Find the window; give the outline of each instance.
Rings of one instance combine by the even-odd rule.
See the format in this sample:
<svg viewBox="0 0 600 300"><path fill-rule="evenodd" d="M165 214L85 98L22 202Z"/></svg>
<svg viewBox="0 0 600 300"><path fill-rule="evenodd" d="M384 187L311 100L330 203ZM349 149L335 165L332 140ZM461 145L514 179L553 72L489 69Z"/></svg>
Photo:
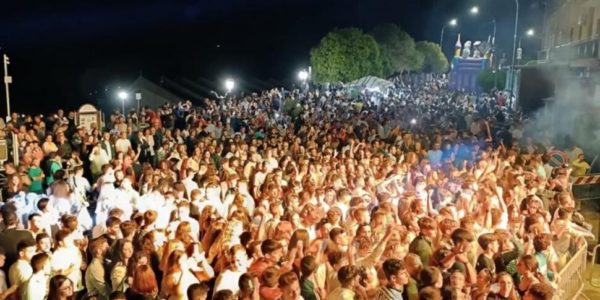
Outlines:
<svg viewBox="0 0 600 300"><path fill-rule="evenodd" d="M574 33L574 29L572 26L570 29L569 40L569 42L573 42Z"/></svg>

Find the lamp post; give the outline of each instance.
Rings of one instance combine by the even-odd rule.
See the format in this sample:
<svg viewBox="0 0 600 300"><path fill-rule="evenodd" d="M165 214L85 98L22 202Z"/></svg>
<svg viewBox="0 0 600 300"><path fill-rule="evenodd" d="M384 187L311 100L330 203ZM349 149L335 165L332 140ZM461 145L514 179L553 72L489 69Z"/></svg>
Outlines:
<svg viewBox="0 0 600 300"><path fill-rule="evenodd" d="M128 97L128 93L125 91L119 91L117 96L118 96L119 100L120 98L122 102L122 111L124 117L125 115L125 101Z"/></svg>
<svg viewBox="0 0 600 300"><path fill-rule="evenodd" d="M521 44L523 36L524 35L521 35L518 40L517 57L516 56L517 62L517 64L520 65L520 62L522 58L522 49ZM525 34L526 37L534 37L535 35L535 30L533 29L528 29Z"/></svg>
<svg viewBox="0 0 600 300"><path fill-rule="evenodd" d="M6 96L7 116L8 117L10 117L11 113L10 106L10 101L9 86L12 82L12 76L8 76L8 66L10 63L8 56L4 54L3 56L4 76L5 92Z"/></svg>
<svg viewBox="0 0 600 300"><path fill-rule="evenodd" d="M452 19L446 24L444 24L441 30L440 45L441 50L442 48L442 53L443 51L443 45L444 33L446 26L450 26L453 27L457 25L457 19Z"/></svg>
<svg viewBox="0 0 600 300"><path fill-rule="evenodd" d="M517 34L518 30L519 10L519 0L515 0L515 20L514 27L513 46L513 50L510 70L509 74L510 74L508 82L510 83L510 99L509 106L511 110L513 105L514 89L514 75L515 59L517 47Z"/></svg>
<svg viewBox="0 0 600 300"><path fill-rule="evenodd" d="M139 129L140 118L141 114L140 107L140 103L142 99L142 93L140 92L136 92L135 95L136 100L137 104L137 108L136 113L137 125Z"/></svg>
<svg viewBox="0 0 600 300"><path fill-rule="evenodd" d="M495 17L492 17L492 21L491 22L493 26L492 39L493 43L495 43L496 32L497 27L496 26L496 21ZM478 15L480 11L478 6L473 6L469 11L471 15Z"/></svg>

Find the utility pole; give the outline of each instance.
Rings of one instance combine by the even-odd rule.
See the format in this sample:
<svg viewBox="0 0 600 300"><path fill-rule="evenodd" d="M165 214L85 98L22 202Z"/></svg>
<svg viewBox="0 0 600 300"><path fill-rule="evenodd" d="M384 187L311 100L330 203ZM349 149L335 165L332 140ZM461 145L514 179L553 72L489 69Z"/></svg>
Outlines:
<svg viewBox="0 0 600 300"><path fill-rule="evenodd" d="M510 108L511 110L513 105L514 89L515 61L517 49L517 36L518 32L519 10L519 0L515 0L515 17L514 28L513 45L512 54L511 67L509 71L510 75L509 79L510 87L509 85L510 91L510 95L511 97L509 102L510 104Z"/></svg>
<svg viewBox="0 0 600 300"><path fill-rule="evenodd" d="M11 113L10 106L9 83L10 85L12 82L12 77L8 75L8 64L10 64L9 58L5 53L3 56L4 76L5 91L6 95L7 116L10 117Z"/></svg>

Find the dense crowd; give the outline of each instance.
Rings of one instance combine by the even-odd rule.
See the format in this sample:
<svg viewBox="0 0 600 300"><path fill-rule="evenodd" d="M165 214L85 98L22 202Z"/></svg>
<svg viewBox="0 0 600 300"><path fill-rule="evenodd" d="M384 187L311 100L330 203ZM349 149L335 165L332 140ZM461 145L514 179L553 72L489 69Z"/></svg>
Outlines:
<svg viewBox="0 0 600 300"><path fill-rule="evenodd" d="M396 82L396 87L384 94L366 92L352 93L339 89L294 91L272 90L258 94L230 96L193 106L189 101L125 114L113 113L105 125L76 126L75 113L57 112L49 117L12 115L3 132L16 138L20 162L3 164L8 178L2 194L0 245L0 299L250 299L255 300L424 299L550 299L558 294L555 276L590 234L589 227L576 211L568 177L584 172L589 168L580 149L569 144L570 165L551 167L547 151L556 148L551 141L531 139L517 114L506 108L503 94L475 95L448 91L443 78L420 82Z"/></svg>

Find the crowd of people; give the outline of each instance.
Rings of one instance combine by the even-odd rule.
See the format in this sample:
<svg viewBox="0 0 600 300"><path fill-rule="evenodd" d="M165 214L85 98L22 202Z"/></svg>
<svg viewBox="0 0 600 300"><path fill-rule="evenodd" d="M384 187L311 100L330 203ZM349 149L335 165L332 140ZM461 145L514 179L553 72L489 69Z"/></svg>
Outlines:
<svg viewBox="0 0 600 300"><path fill-rule="evenodd" d="M553 142L532 140L517 116L505 108L500 94L474 95L449 91L445 79L398 83L386 94L364 92L354 96L341 89L290 91L272 90L250 95L231 95L194 106L190 102L171 104L125 115L114 113L105 125L76 126L76 115L59 110L49 117L12 115L3 132L16 138L20 161L3 164L8 179L2 191L0 246L0 299L234 299L253 300L450 299L454 300L507 299L549 300L558 295L555 277L571 256L590 236L589 227L576 211L569 181L573 166L551 167L547 153ZM567 149L575 165L585 165L582 151L573 145Z"/></svg>

